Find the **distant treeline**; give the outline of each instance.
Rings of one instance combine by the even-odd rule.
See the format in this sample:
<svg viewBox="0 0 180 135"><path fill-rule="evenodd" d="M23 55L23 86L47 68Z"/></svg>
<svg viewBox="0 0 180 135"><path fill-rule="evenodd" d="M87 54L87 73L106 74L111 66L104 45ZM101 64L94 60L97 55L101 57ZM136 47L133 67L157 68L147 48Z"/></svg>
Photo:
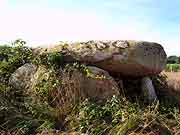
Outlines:
<svg viewBox="0 0 180 135"><path fill-rule="evenodd" d="M180 56L178 56L172 55L174 56L169 56L167 59L167 64L180 64Z"/></svg>

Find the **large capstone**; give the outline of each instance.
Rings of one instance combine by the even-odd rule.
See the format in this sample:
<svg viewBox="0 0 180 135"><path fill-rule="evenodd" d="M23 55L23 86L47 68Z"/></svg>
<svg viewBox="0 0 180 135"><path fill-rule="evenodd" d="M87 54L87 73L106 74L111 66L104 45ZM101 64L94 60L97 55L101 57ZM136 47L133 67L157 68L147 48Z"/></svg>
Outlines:
<svg viewBox="0 0 180 135"><path fill-rule="evenodd" d="M139 41L123 40L114 40L100 41L96 41L92 40L92 41L83 42L65 43L64 44L60 43L60 44L53 47L47 49L47 52L51 52L56 51L62 52L66 55L71 57L67 57L69 62L69 58L74 61L78 61L93 65L94 65L111 73L114 73L119 74L123 76L134 76L136 77L154 75L160 73L164 68L166 64L166 54L163 48L160 44L152 42ZM65 59L66 61L66 56Z"/></svg>

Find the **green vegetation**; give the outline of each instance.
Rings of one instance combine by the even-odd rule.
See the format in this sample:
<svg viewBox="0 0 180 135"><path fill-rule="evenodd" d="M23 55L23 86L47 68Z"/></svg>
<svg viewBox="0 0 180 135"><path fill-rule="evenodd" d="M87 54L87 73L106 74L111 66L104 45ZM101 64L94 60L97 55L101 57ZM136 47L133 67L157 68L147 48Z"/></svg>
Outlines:
<svg viewBox="0 0 180 135"><path fill-rule="evenodd" d="M25 42L19 39L9 45L4 45L0 46L0 78L0 83L7 83L8 80L11 74L19 67L28 62L32 59L32 49L27 47L24 47Z"/></svg>
<svg viewBox="0 0 180 135"><path fill-rule="evenodd" d="M165 70L167 72L179 72L180 70L180 57L173 55L174 56L169 56L167 59L167 64Z"/></svg>
<svg viewBox="0 0 180 135"><path fill-rule="evenodd" d="M167 72L179 72L180 70L180 64L167 64L165 70Z"/></svg>
<svg viewBox="0 0 180 135"><path fill-rule="evenodd" d="M57 52L53 53L45 53L38 55L37 56L33 58L32 62L37 65L44 65L48 67L48 68L55 69L60 68L60 64L62 66L64 65L63 56L61 53Z"/></svg>
<svg viewBox="0 0 180 135"><path fill-rule="evenodd" d="M66 131L77 131L96 134L117 134L122 135L126 133L143 134L151 132L158 133L161 135L169 135L177 133L180 129L180 107L174 103L165 103L163 99L152 104L144 104L140 101L132 102L125 97L112 97L112 99L100 103L90 99L82 99L73 93L66 94L66 92L70 92L72 88L75 92L79 89L73 83L73 78L72 73L79 71L89 77L93 77L87 66L79 63L74 63L68 64L64 62L62 54L57 52L38 55L34 55L32 49L24 46L25 42L19 39L9 45L4 45L0 46L0 131L17 132L21 132L25 134L32 134L46 130L56 129ZM40 73L42 78L37 78L36 84L33 85L33 90L29 92L25 89L16 89L9 84L9 79L12 73L21 66L27 63L34 63L38 66L43 68ZM165 78L161 76L158 76L153 79L157 90L161 90L165 85ZM68 74L67 80L63 80L66 74ZM63 103L62 102L63 97L65 99ZM66 104L67 101L71 104Z"/></svg>
<svg viewBox="0 0 180 135"><path fill-rule="evenodd" d="M165 70L167 72L179 72L180 70L180 57L173 55L174 56L169 56L167 59L167 64Z"/></svg>
<svg viewBox="0 0 180 135"><path fill-rule="evenodd" d="M154 103L156 104L148 105L146 106L141 104L141 105L137 103L131 103L124 98L113 97L113 98L105 103L106 104L100 105L96 104L88 100L86 100L77 107L79 108L75 108L73 112L66 118L66 120L69 126L68 129L77 130L81 131L82 132L87 132L95 134L107 134L105 133L119 134L119 135L127 133L135 133L139 134L143 133L143 134L156 130L153 128L159 128L162 135L166 132L168 134L173 134L173 133L170 129L171 123L169 121L173 120L173 123L177 125L177 130L180 130L179 124L179 119L180 115L179 112L180 110L176 108L170 107L172 108L168 108L159 104L159 102ZM163 125L165 125L170 128L169 129L167 128L163 129Z"/></svg>
<svg viewBox="0 0 180 135"><path fill-rule="evenodd" d="M174 56L169 56L167 59L167 63L170 64L180 64L180 57L173 55Z"/></svg>
<svg viewBox="0 0 180 135"><path fill-rule="evenodd" d="M18 90L12 87L8 82L11 75L15 70L24 64L33 61L33 58L32 49L24 46L25 42L19 39L9 45L6 45L0 46L0 60L1 58L0 65L0 112L0 130L11 131L17 131L19 130L25 132L33 132L36 130L41 131L41 129L47 128L51 126L54 121L54 117L50 116L54 113L49 112L53 112L51 107L45 102L42 102L38 100L38 98L33 97L27 95L27 93L23 90Z"/></svg>

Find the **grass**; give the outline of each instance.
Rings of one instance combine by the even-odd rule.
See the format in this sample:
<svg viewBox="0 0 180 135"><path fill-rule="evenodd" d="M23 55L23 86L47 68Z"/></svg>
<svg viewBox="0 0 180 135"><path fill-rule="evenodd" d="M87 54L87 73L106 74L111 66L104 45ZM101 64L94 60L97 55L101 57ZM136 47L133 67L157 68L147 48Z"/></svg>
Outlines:
<svg viewBox="0 0 180 135"><path fill-rule="evenodd" d="M74 130L83 132L91 134L111 134L124 135L128 133L129 134L143 134L141 135L147 134L151 132L155 135L158 133L158 135L163 135L163 133L172 134L178 133L178 129L180 131L179 119L180 115L180 114L176 112L179 111L180 108L176 108L169 110L164 106L163 106L158 102L157 102L152 105L144 106L146 105L141 105L136 103L132 103L128 102L125 98L121 98L113 97L111 100L102 105L99 105L95 104L88 100L86 100L75 110L67 117L67 123L70 127L67 128L70 130ZM173 121L173 124L168 121ZM179 116L174 116L175 114ZM155 131L158 130L160 131Z"/></svg>
<svg viewBox="0 0 180 135"><path fill-rule="evenodd" d="M179 72L180 70L180 64L167 64L165 70L167 72Z"/></svg>
<svg viewBox="0 0 180 135"><path fill-rule="evenodd" d="M114 134L121 135L130 134L145 135L150 133L153 135L163 135L165 134L170 135L177 134L180 130L180 107L175 105L163 103L162 101L151 104L144 104L140 101L133 102L129 100L125 97L117 97L115 96L111 99L104 102L98 103L93 100L89 99L84 99L77 101L73 99L78 97L75 92L78 92L79 87L78 81L73 79L78 79L78 76L70 76L67 74L60 76L63 77L63 82L57 90L63 92L61 93L51 93L57 97L49 101L43 100L35 96L23 95L22 91L8 90L3 94L2 92L0 103L1 124L0 128L5 131L14 132L20 132L24 134L39 133L46 131L50 134L51 130L55 130L57 129L61 131L72 132L81 132L89 134L101 135L106 134ZM52 105L52 101L56 104L57 105ZM64 100L69 104L64 104ZM66 95L60 95L64 93ZM23 98L20 100L18 99Z"/></svg>

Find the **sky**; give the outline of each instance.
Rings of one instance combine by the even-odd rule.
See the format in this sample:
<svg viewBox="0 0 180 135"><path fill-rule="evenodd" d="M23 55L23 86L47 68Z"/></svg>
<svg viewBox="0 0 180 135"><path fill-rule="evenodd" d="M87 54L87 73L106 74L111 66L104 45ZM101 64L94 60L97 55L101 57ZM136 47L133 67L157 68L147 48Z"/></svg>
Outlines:
<svg viewBox="0 0 180 135"><path fill-rule="evenodd" d="M37 47L38 46L47 44L58 41L70 41L93 40L141 40L161 43L168 55L176 55L180 56L180 0L109 0L0 0L0 44L10 42L18 38L25 40L29 46Z"/></svg>

